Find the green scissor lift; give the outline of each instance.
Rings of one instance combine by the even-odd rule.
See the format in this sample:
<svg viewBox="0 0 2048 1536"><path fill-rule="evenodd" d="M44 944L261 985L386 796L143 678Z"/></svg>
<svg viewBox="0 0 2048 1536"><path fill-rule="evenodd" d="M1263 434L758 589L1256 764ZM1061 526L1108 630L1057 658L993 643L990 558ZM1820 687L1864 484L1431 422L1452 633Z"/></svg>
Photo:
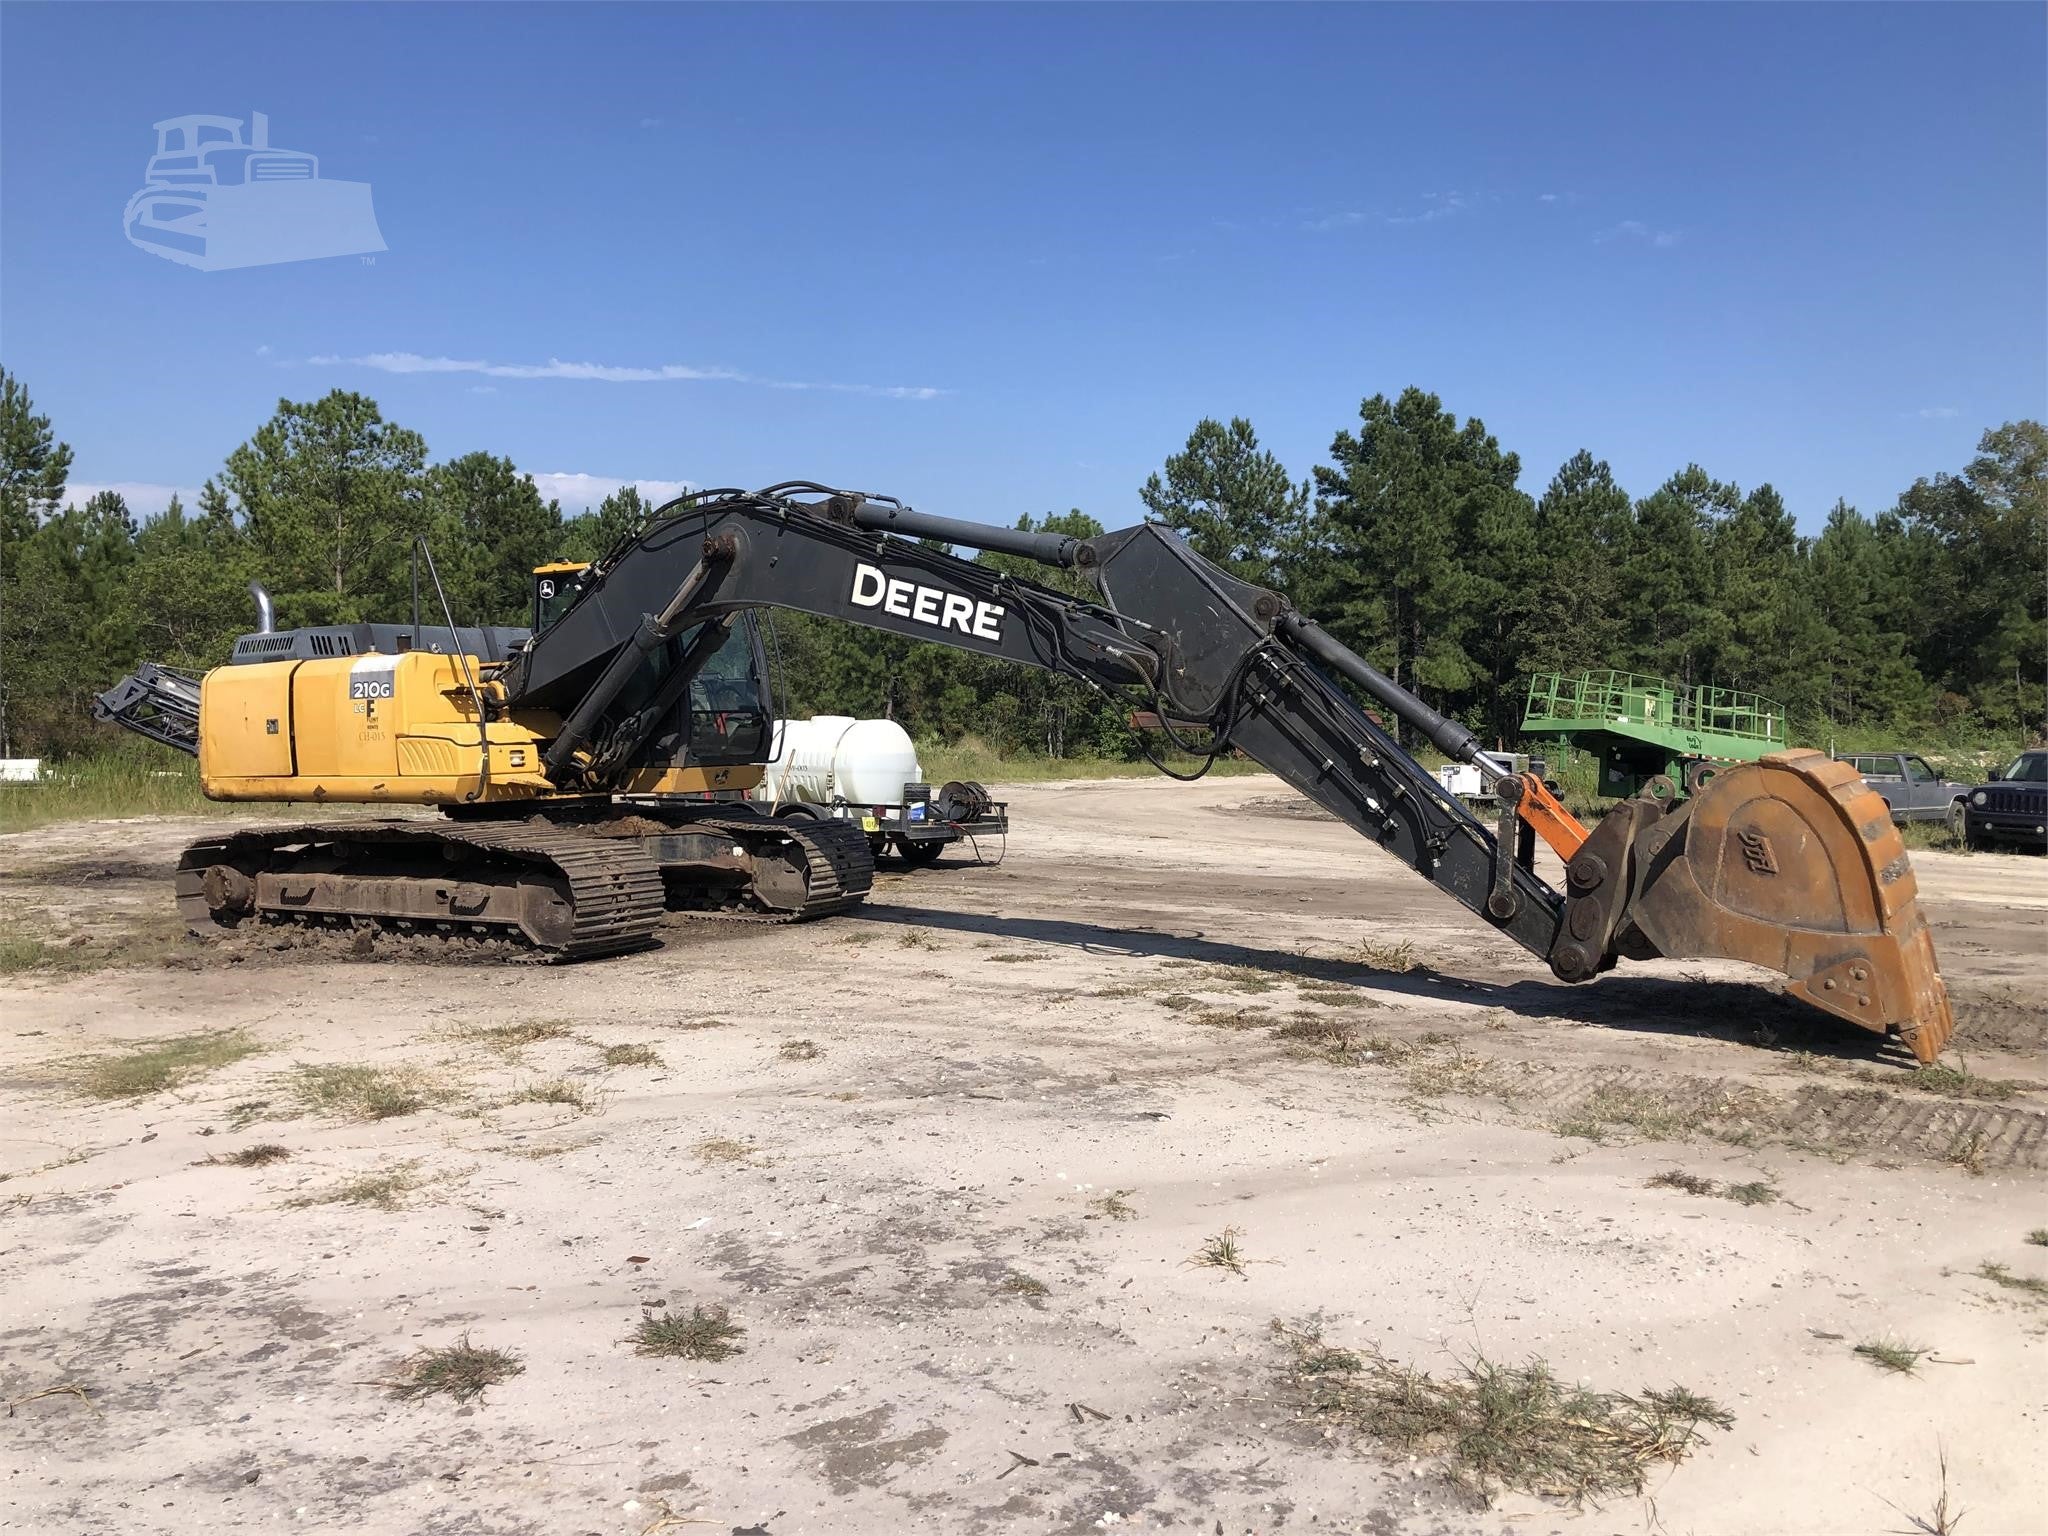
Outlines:
<svg viewBox="0 0 2048 1536"><path fill-rule="evenodd" d="M1756 694L1709 687L1685 687L1657 678L1609 670L1594 670L1575 675L1541 673L1531 679L1522 731L1594 753L1600 762L1600 793L1621 798L1647 792L1660 797L1681 795L1720 765L1748 761L1786 747L1783 707Z"/></svg>

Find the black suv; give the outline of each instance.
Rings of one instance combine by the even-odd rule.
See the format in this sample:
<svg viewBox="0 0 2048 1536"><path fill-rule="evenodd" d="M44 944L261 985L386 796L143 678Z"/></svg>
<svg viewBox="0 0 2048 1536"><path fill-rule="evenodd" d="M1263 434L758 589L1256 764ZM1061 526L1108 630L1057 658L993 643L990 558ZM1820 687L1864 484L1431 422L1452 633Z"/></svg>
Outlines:
<svg viewBox="0 0 2048 1536"><path fill-rule="evenodd" d="M2038 851L2048 851L2048 748L2024 751L2004 769L1991 775L1991 781L1967 795L1964 836L1967 847L1975 849L2010 842Z"/></svg>

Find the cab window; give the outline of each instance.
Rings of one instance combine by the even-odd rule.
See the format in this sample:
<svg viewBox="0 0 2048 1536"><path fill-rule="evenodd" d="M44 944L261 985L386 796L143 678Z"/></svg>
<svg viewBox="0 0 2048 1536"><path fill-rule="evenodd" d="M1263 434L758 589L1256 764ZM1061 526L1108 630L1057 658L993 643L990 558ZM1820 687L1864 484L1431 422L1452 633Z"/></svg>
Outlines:
<svg viewBox="0 0 2048 1536"><path fill-rule="evenodd" d="M1918 784L1933 782L1937 776L1922 759L1915 757L1907 757L1903 759L1906 779L1909 783Z"/></svg>
<svg viewBox="0 0 2048 1536"><path fill-rule="evenodd" d="M689 686L689 752L698 760L763 761L767 730L767 710L755 661L755 639L752 624L741 622L733 624L719 648L702 664Z"/></svg>
<svg viewBox="0 0 2048 1536"><path fill-rule="evenodd" d="M2001 777L2007 781L2027 783L2048 783L2048 753L2031 752L2021 755L2012 762Z"/></svg>

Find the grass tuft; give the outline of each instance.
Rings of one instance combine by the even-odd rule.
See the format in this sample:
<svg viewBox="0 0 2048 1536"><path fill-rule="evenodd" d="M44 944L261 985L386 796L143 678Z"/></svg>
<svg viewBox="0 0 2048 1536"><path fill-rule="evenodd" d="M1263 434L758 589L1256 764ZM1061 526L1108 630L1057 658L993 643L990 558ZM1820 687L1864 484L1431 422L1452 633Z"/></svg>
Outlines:
<svg viewBox="0 0 2048 1536"><path fill-rule="evenodd" d="M2035 1246L2048 1247L2048 1228L2035 1228L2028 1232L2024 1239L2025 1243Z"/></svg>
<svg viewBox="0 0 2048 1536"><path fill-rule="evenodd" d="M616 1067L632 1066L658 1068L664 1065L662 1059L653 1046L645 1044L614 1044L603 1048L603 1061L605 1065Z"/></svg>
<svg viewBox="0 0 2048 1536"><path fill-rule="evenodd" d="M541 1081L523 1086L512 1093L510 1103L531 1103L572 1108L579 1113L590 1113L598 1107L598 1098L591 1088L572 1079L559 1078Z"/></svg>
<svg viewBox="0 0 2048 1536"><path fill-rule="evenodd" d="M1648 1187L1677 1189L1696 1196L1709 1196L1714 1194L1718 1187L1715 1180L1683 1170L1669 1169L1654 1175L1646 1181Z"/></svg>
<svg viewBox="0 0 2048 1536"><path fill-rule="evenodd" d="M1972 1176L1982 1176L1987 1168L1986 1151L1988 1139L1982 1132L1972 1132L1959 1136L1944 1155L1944 1161L1961 1169Z"/></svg>
<svg viewBox="0 0 2048 1536"><path fill-rule="evenodd" d="M637 1354L717 1362L742 1352L740 1341L746 1333L745 1327L731 1320L725 1307L694 1305L688 1313L645 1313L640 1319L632 1339Z"/></svg>
<svg viewBox="0 0 2048 1536"><path fill-rule="evenodd" d="M409 1161L396 1166L359 1175L323 1191L297 1196L286 1202L291 1208L306 1208L334 1204L344 1204L365 1206L388 1212L400 1210L409 1195L428 1182L419 1175L417 1161Z"/></svg>
<svg viewBox="0 0 2048 1536"><path fill-rule="evenodd" d="M1554 1122L1552 1128L1558 1135L1602 1142L1617 1131L1645 1140L1686 1140L1703 1129L1712 1116L1705 1108L1639 1088L1619 1085L1604 1085L1596 1089L1577 1109Z"/></svg>
<svg viewBox="0 0 2048 1536"><path fill-rule="evenodd" d="M177 1088L199 1077L259 1053L264 1048L243 1029L228 1029L199 1032L150 1042L131 1043L126 1051L84 1058L72 1064L71 1073L75 1089L88 1099L109 1100L143 1097Z"/></svg>
<svg viewBox="0 0 2048 1536"><path fill-rule="evenodd" d="M1647 1187L1676 1189L1695 1196L1724 1198L1745 1206L1754 1206L1773 1203L1781 1197L1775 1185L1767 1180L1758 1180L1735 1184L1725 1184L1685 1170L1671 1169L1656 1174L1646 1181Z"/></svg>
<svg viewBox="0 0 2048 1536"><path fill-rule="evenodd" d="M1445 1380L1396 1363L1372 1348L1362 1353L1328 1347L1314 1331L1292 1330L1276 1322L1273 1329L1291 1348L1294 1383L1314 1417L1415 1454L1441 1456L1451 1478L1485 1496L1503 1487L1580 1504L1616 1493L1640 1494L1654 1465L1679 1463L1704 1440L1703 1427L1727 1429L1734 1420L1717 1402L1681 1387L1629 1396L1560 1382L1541 1359L1506 1367L1477 1356Z"/></svg>
<svg viewBox="0 0 2048 1536"><path fill-rule="evenodd" d="M797 1062L817 1059L822 1053L821 1048L812 1040L805 1038L784 1041L779 1047L778 1054L785 1061Z"/></svg>
<svg viewBox="0 0 2048 1536"><path fill-rule="evenodd" d="M403 1363L400 1378L386 1385L395 1397L410 1401L443 1393L462 1403L478 1398L486 1389L523 1373L525 1367L512 1352L473 1345L466 1333L456 1344L438 1349L423 1349Z"/></svg>
<svg viewBox="0 0 2048 1536"><path fill-rule="evenodd" d="M1727 1185L1721 1190L1722 1196L1746 1207L1772 1203L1781 1198L1776 1186L1767 1180L1760 1180Z"/></svg>
<svg viewBox="0 0 2048 1536"><path fill-rule="evenodd" d="M377 1121L410 1115L426 1108L433 1098L421 1074L411 1069L389 1069L360 1064L302 1064L296 1068L293 1086L301 1101L313 1111L362 1120Z"/></svg>
<svg viewBox="0 0 2048 1536"><path fill-rule="evenodd" d="M742 1141L722 1137L699 1140L692 1149L699 1161L707 1163L740 1163L752 1159L754 1148Z"/></svg>
<svg viewBox="0 0 2048 1536"><path fill-rule="evenodd" d="M247 1168L265 1166L289 1159L292 1155L289 1149L277 1144L264 1143L250 1146L228 1155L209 1157L203 1161L210 1165L234 1166Z"/></svg>
<svg viewBox="0 0 2048 1536"><path fill-rule="evenodd" d="M1206 1240L1200 1248L1184 1262L1184 1267L1211 1268L1226 1270L1242 1277L1246 1275L1247 1258L1241 1244L1241 1228L1230 1226Z"/></svg>
<svg viewBox="0 0 2048 1536"><path fill-rule="evenodd" d="M1126 1198L1136 1192L1131 1189L1115 1189L1089 1201L1088 1208L1091 1212L1111 1220L1120 1222L1134 1219L1138 1213L1136 1207Z"/></svg>
<svg viewBox="0 0 2048 1536"><path fill-rule="evenodd" d="M922 929L910 928L901 933L898 938L899 947L918 949L936 949L938 946L930 933Z"/></svg>
<svg viewBox="0 0 2048 1536"><path fill-rule="evenodd" d="M1926 1347L1887 1338L1862 1342L1855 1345L1852 1352L1878 1368L1893 1373L1911 1375L1915 1373L1919 1361L1930 1352Z"/></svg>
<svg viewBox="0 0 2048 1536"><path fill-rule="evenodd" d="M547 1041L572 1037L573 1031L568 1021L560 1019L536 1019L512 1024L472 1027L462 1031L462 1037L483 1046L508 1059L516 1059L526 1047Z"/></svg>
<svg viewBox="0 0 2048 1536"><path fill-rule="evenodd" d="M1412 944L1404 941L1390 944L1369 941L1360 945L1357 953L1362 963L1375 970L1394 973L1407 973L1417 968L1420 962Z"/></svg>
<svg viewBox="0 0 2048 1536"><path fill-rule="evenodd" d="M2035 1300L2048 1301L2048 1281L2037 1277L2017 1275L2004 1264L1985 1260L1976 1272L1980 1277L1991 1281L2003 1288L2017 1292Z"/></svg>
<svg viewBox="0 0 2048 1536"><path fill-rule="evenodd" d="M1034 1299L1046 1297L1050 1294L1050 1287L1043 1281L1024 1273L1011 1273L997 1287L999 1293Z"/></svg>

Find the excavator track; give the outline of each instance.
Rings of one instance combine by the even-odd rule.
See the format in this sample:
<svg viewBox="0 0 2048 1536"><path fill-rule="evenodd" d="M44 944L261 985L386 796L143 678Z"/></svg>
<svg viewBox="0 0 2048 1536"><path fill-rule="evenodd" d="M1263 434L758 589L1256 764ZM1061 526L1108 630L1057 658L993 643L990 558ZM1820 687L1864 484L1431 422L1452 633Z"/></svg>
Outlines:
<svg viewBox="0 0 2048 1536"><path fill-rule="evenodd" d="M787 868L781 881L769 882L758 877L747 886L695 893L698 899L673 908L683 915L708 919L778 924L808 921L849 911L862 903L873 886L874 860L865 833L851 823L830 819L779 819L756 814L692 815L688 824L693 829L714 829L726 834L742 847L759 841L765 833L795 844L803 861L801 870ZM793 907L771 904L774 897L793 894L800 881L801 902ZM758 865L763 852L753 849Z"/></svg>
<svg viewBox="0 0 2048 1536"><path fill-rule="evenodd" d="M184 851L176 877L178 907L190 930L203 936L251 920L332 927L374 927L459 941L518 939L553 960L577 960L625 952L649 945L666 909L661 868L633 842L603 838L537 818L512 822L344 821L250 829L194 842Z"/></svg>

